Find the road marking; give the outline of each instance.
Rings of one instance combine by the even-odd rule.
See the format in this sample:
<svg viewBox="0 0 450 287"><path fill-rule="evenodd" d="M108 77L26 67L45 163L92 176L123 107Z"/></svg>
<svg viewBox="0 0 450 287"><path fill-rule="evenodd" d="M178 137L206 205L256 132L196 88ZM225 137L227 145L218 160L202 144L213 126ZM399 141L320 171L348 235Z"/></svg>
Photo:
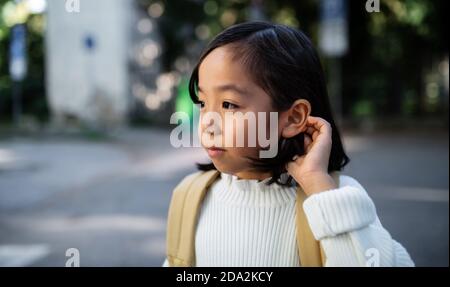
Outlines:
<svg viewBox="0 0 450 287"><path fill-rule="evenodd" d="M379 185L373 186L370 190L370 194L375 197L386 199L400 200L411 201L428 202L449 203L449 189L440 189L421 187L414 187L392 186L384 186Z"/></svg>
<svg viewBox="0 0 450 287"><path fill-rule="evenodd" d="M39 244L34 245L0 245L0 267L23 267L28 266L40 259L44 258L46 256L50 253L50 249L47 245Z"/></svg>

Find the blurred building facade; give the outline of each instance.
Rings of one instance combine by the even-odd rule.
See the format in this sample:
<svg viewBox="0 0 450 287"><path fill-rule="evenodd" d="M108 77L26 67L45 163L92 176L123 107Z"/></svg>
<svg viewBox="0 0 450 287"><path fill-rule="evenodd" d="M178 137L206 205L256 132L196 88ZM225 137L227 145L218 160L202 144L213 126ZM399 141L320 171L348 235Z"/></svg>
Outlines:
<svg viewBox="0 0 450 287"><path fill-rule="evenodd" d="M133 18L133 6L131 1L119 1L98 0L94 1L82 1L78 7L76 2L69 6L67 1L48 1L46 40L46 67L47 97L53 120L58 123L64 124L68 119L75 119L92 125L111 126L119 125L125 122L130 105L128 53L131 44L130 37L130 29Z"/></svg>

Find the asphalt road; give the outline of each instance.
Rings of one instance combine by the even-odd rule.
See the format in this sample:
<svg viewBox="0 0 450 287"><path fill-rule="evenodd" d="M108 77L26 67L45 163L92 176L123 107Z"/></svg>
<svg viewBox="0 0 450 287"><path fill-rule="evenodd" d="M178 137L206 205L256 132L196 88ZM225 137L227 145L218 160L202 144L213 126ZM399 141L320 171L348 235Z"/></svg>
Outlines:
<svg viewBox="0 0 450 287"><path fill-rule="evenodd" d="M93 141L73 138L8 138L0 141L0 266L64 266L69 258L65 252L70 248L77 248L81 266L160 266L164 260L166 216L172 189L188 173L194 171L194 162L206 159L205 153L199 148L174 149L170 144L168 131L151 129L147 130L125 130L117 133L112 140ZM375 202L381 222L394 238L406 246L417 266L448 266L449 188L449 165L448 132L417 132L387 132L367 135L344 133L344 143L351 160L344 173L356 178L367 190Z"/></svg>

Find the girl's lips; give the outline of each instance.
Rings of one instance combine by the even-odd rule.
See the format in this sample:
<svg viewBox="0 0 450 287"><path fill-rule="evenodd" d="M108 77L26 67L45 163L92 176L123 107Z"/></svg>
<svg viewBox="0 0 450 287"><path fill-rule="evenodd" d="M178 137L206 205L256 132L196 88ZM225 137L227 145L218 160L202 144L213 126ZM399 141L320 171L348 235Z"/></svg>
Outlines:
<svg viewBox="0 0 450 287"><path fill-rule="evenodd" d="M212 157L218 157L222 155L225 151L225 150L220 148L216 148L212 147L213 148L208 148L206 149L209 156Z"/></svg>

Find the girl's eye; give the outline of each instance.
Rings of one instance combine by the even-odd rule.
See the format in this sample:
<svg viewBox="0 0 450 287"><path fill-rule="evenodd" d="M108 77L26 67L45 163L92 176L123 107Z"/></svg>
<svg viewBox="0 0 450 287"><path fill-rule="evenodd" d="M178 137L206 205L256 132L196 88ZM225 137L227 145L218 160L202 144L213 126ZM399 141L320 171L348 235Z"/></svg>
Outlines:
<svg viewBox="0 0 450 287"><path fill-rule="evenodd" d="M235 109L239 108L238 106L232 103L228 102L223 102L223 105L222 105L224 109Z"/></svg>
<svg viewBox="0 0 450 287"><path fill-rule="evenodd" d="M206 105L205 104L203 101L199 101L196 103L200 105L200 108L202 108Z"/></svg>

